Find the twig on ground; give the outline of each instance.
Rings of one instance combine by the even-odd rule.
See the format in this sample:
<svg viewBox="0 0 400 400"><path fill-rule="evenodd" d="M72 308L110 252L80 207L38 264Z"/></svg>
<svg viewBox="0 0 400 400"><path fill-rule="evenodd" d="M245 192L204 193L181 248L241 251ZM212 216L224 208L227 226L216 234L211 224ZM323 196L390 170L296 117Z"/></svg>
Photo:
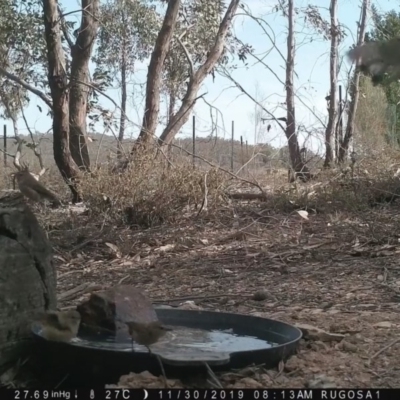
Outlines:
<svg viewBox="0 0 400 400"><path fill-rule="evenodd" d="M373 355L371 357L369 360L369 362L370 362L381 354L388 349L399 342L400 342L400 338L398 338L396 339L381 349Z"/></svg>

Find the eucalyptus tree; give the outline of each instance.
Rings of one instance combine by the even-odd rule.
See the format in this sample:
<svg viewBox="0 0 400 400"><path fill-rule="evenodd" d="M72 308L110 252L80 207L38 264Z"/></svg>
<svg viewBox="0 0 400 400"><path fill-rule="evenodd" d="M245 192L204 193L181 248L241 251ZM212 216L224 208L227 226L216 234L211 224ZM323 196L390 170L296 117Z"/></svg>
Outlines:
<svg viewBox="0 0 400 400"><path fill-rule="evenodd" d="M33 60L37 60L29 70L29 81L25 81L19 74L20 70L13 70L15 64L3 62L4 56L0 68L0 75L18 84L30 92L40 97L50 110L52 116L53 144L54 159L63 177L68 184L73 194L73 201L79 201L80 197L76 184L79 168L86 169L90 167L90 162L86 140L86 126L87 108L89 91L92 87L89 77L89 62L97 32L99 20L99 0L81 0L80 8L71 12L64 13L58 0L8 0L17 14L25 7L27 16L31 16L30 11L42 22L32 26L26 21L20 24L10 23L10 35L16 42L20 41L20 46L23 54L31 56ZM67 21L66 16L77 13L81 15L81 24L74 32L74 40L69 33L74 24ZM2 57L7 51L7 42L1 42L2 50ZM44 70L47 76L44 82L42 78ZM33 35L34 39L29 45L28 41ZM7 4L7 0L1 0L3 4ZM43 84L43 89L37 87Z"/></svg>
<svg viewBox="0 0 400 400"><path fill-rule="evenodd" d="M121 110L118 139L118 146L124 138L129 77L134 73L137 62L145 60L151 53L161 25L161 18L152 2L141 0L134 1L128 0L109 0L100 6L101 14L101 24L99 29L98 44L94 58L96 69L93 79L110 85L116 78L119 82L121 89L121 101L120 106Z"/></svg>
<svg viewBox="0 0 400 400"><path fill-rule="evenodd" d="M225 53L227 40L232 22L239 4L239 0L231 0L226 8L224 1L216 0L169 0L162 27L158 35L149 65L146 92L146 103L141 132L132 152L142 141L146 141L154 135L158 119L161 90L165 90L169 95L170 101L168 122L159 139L159 144L169 144L180 129L187 121L196 102L199 89L204 80L213 70ZM179 109L175 112L175 103L178 98L182 98ZM161 85L163 76L165 84Z"/></svg>
<svg viewBox="0 0 400 400"><path fill-rule="evenodd" d="M164 64L162 90L168 95L168 123L175 114L177 103L185 95L189 82L192 73L191 69L197 68L206 61L211 46L215 41L221 21L225 2L220 0L191 0L184 3L177 20L176 31L173 36L170 49L168 53ZM188 60L188 55L190 58L190 63Z"/></svg>
<svg viewBox="0 0 400 400"><path fill-rule="evenodd" d="M229 60L229 50L234 51L236 45L230 32L231 24L240 1L231 0L227 8L224 0L189 0L184 2L178 21L176 31L174 35L173 42L166 60L165 78L165 88L169 96L168 122L160 137L159 144L169 144L187 121L196 103L199 89L204 80L209 74L213 74L216 67L221 64L227 64ZM175 113L175 107L178 99L182 101L178 109Z"/></svg>
<svg viewBox="0 0 400 400"><path fill-rule="evenodd" d="M360 93L360 87L361 67L356 67L349 83L349 89L350 101L347 113L348 114L346 130L342 141L340 144L338 161L342 163L344 162L354 133L357 110ZM360 23L358 24L357 41L355 50L362 48L366 37L368 9L370 8L370 0L363 0L360 15ZM380 66L382 65L381 58L378 56Z"/></svg>
<svg viewBox="0 0 400 400"><path fill-rule="evenodd" d="M12 119L15 135L18 135L17 120L22 108L29 102L28 87L44 89L45 85L44 69L45 65L45 45L44 38L40 31L43 25L40 6L33 2L24 2L13 0L0 0L0 106L2 110L1 116L6 119ZM25 85L21 85L6 75L17 76Z"/></svg>

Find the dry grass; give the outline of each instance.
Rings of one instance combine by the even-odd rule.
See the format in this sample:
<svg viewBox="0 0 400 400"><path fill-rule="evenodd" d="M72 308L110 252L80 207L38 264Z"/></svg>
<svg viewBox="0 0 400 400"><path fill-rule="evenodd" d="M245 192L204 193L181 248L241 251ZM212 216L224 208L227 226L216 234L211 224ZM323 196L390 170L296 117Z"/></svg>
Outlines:
<svg viewBox="0 0 400 400"><path fill-rule="evenodd" d="M282 183L269 189L270 196L266 202L269 207L279 212L291 212L297 209L304 209L319 213L326 213L340 211L356 212L369 209L380 204L390 203L400 196L400 181L396 173L400 166L400 152L385 147L384 150L359 159L353 168L350 164L325 170L321 170L316 174L316 178L305 184L297 182L292 184Z"/></svg>
<svg viewBox="0 0 400 400"><path fill-rule="evenodd" d="M205 186L207 190L208 210L216 209L221 200L221 196L226 178L216 169L211 169L204 173L187 162L183 161L176 165L169 164L162 156L156 157L154 151L148 150L139 154L123 173L114 173L107 167L99 167L94 173L83 175L80 180L80 189L92 215L105 216L110 220L116 220L126 222L130 225L136 225L147 227L167 221L174 221L182 212L192 210L203 202L205 195Z"/></svg>

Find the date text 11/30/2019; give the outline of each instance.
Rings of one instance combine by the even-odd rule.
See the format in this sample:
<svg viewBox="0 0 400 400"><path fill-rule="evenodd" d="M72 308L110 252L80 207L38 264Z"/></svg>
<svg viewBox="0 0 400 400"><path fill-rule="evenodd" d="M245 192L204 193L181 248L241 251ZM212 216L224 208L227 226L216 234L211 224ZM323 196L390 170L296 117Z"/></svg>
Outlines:
<svg viewBox="0 0 400 400"><path fill-rule="evenodd" d="M155 389L98 389L88 390L84 389L60 390L20 390L0 389L0 399L27 400L47 400L54 399L77 400L172 400L283 400L373 400L400 399L400 389L163 389L159 390Z"/></svg>

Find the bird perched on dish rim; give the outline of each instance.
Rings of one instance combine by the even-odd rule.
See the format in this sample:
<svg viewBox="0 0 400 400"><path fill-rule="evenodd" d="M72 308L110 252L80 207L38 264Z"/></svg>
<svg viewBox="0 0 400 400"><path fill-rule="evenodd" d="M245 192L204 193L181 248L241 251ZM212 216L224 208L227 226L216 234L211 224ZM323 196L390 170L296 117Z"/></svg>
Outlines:
<svg viewBox="0 0 400 400"><path fill-rule="evenodd" d="M76 337L77 336L81 320L81 317L78 311L74 310L69 310L67 311L47 311L41 315L38 321L41 326L42 336L48 340L53 341L67 342Z"/></svg>

